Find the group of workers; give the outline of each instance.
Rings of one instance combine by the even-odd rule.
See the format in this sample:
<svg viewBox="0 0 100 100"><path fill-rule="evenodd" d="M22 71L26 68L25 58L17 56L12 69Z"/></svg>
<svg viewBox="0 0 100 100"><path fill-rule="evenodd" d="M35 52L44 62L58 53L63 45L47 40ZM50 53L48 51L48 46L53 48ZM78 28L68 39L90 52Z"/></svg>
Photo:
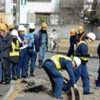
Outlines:
<svg viewBox="0 0 100 100"><path fill-rule="evenodd" d="M26 29L24 26L25 25L19 25L17 31L12 23L9 26L3 23L0 23L0 84L6 84L4 85L10 84L11 79L12 80L16 80L20 78L27 78L28 76L28 67L30 63L30 76L35 76L34 74L35 64L37 56L38 54L39 67L41 68L45 54L47 46L48 46L48 35L46 30L47 26L47 24L46 23L42 23L41 28L36 35L34 32L35 31L35 27L34 23L30 23L27 30Z"/></svg>
<svg viewBox="0 0 100 100"><path fill-rule="evenodd" d="M91 92L90 89L90 85L89 74L87 68L88 57L89 58L93 57L91 53L89 53L88 44L90 44L97 39L95 34L91 32L87 34L85 33L84 28L83 26L79 26L78 29L78 34L77 31L75 29L71 29L70 32L71 36L70 37L70 46L68 51L67 56L63 55L58 55L60 54L55 55L49 59L48 59L44 62L43 67L47 74L51 82L52 88L53 97L57 99L63 100L62 99L63 97L61 96L62 90L66 92L66 93L70 93L70 88L73 87L74 87L75 91L78 88L76 84L80 77L80 75L82 80L83 86L83 94L85 95L92 94L95 92ZM59 71L60 69L60 71L65 70L67 70L68 74L70 78L70 80L64 86L63 81L63 77ZM96 83L96 89L99 89L100 87L100 68L99 68L98 72L99 74ZM72 56L72 60L71 58Z"/></svg>
<svg viewBox="0 0 100 100"><path fill-rule="evenodd" d="M78 29L78 33L79 31L78 35L77 32L75 29L71 29L70 34L71 34L70 41L70 46L67 55L63 55L59 54L55 55L49 59L46 59L43 64L43 62L45 55L46 50L48 47L48 34L46 28L47 28L47 24L46 23L42 23L41 28L37 33L36 35L35 32L35 25L32 23L30 23L27 31L26 29L23 25L19 25L17 31L14 26L13 24L9 25L9 26L3 23L0 23L0 83L3 84L10 84L11 79L16 80L22 77L23 78L27 78L28 76L28 71L29 61L30 63L30 76L35 76L34 74L35 64L37 56L38 54L38 60L40 69L42 66L43 68L46 72L51 82L52 88L53 97L57 99L62 99L62 98L61 94L63 89L66 93L73 85L74 89L76 89L78 88L76 84L76 83L80 77L80 75L83 83L83 94L93 94L93 92L90 92L90 85L89 76L88 72L87 67L88 58L92 57L92 55L93 54L89 53L88 44L92 43L96 39L96 35L95 34L91 32L87 34L84 31L84 30L83 26L79 26ZM59 71L60 70L67 70L70 79L67 84L63 85L63 77ZM55 36L56 31L54 28L53 33L50 37L50 39L53 39L55 44L55 39L59 39L56 33L56 35ZM100 76L99 74L96 84L97 87L100 87ZM55 45L51 48L51 52L54 50L55 46ZM72 54L73 58L70 57Z"/></svg>

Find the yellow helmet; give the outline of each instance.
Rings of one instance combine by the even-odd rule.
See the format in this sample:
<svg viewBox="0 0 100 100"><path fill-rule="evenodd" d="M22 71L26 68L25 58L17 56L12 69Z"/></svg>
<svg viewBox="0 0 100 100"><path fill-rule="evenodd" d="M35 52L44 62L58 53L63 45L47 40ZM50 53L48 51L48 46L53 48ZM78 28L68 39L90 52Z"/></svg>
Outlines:
<svg viewBox="0 0 100 100"><path fill-rule="evenodd" d="M1 23L0 26L0 30L6 31L7 29L6 25L3 23Z"/></svg>
<svg viewBox="0 0 100 100"><path fill-rule="evenodd" d="M70 31L70 35L73 36L76 34L76 30L75 29L71 29Z"/></svg>
<svg viewBox="0 0 100 100"><path fill-rule="evenodd" d="M47 24L46 23L42 23L42 27L47 28Z"/></svg>
<svg viewBox="0 0 100 100"><path fill-rule="evenodd" d="M100 25L99 27L99 33L100 31Z"/></svg>
<svg viewBox="0 0 100 100"><path fill-rule="evenodd" d="M84 27L83 26L79 26L78 29L78 31L83 30L84 30Z"/></svg>
<svg viewBox="0 0 100 100"><path fill-rule="evenodd" d="M14 25L12 24L11 23L8 27L10 28L8 29L14 29Z"/></svg>

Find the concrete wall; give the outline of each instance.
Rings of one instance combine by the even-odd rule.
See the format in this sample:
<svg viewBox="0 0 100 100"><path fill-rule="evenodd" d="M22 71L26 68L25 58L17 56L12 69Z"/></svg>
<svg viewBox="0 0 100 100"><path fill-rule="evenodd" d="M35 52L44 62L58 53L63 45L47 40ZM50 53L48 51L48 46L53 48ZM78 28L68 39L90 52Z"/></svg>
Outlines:
<svg viewBox="0 0 100 100"><path fill-rule="evenodd" d="M71 28L75 28L77 31L77 29L79 25L66 25L62 26L58 25L59 26L48 26L47 31L48 29L48 34L50 34L54 28L55 29L56 29L59 36L59 37L64 38L69 38L70 36L70 30ZM94 32L96 35L98 40L99 38L100 40L100 33L98 29L98 26L96 26L84 25L85 32L86 34L90 32ZM36 28L35 32L37 32L41 27L42 26L37 26L36 24Z"/></svg>
<svg viewBox="0 0 100 100"><path fill-rule="evenodd" d="M59 26L48 26L47 31L48 29L48 34L50 34L54 28L55 30L56 28L57 34L58 32L59 37L64 38L69 38L70 36L70 29L73 28L77 29L78 25L66 25L62 26L58 25ZM36 26L36 31L35 32L39 31L38 30L39 28L40 30L41 26Z"/></svg>
<svg viewBox="0 0 100 100"><path fill-rule="evenodd" d="M98 26L85 25L84 24L85 31L86 33L91 32L95 33L96 34L96 38L97 40L100 39L100 33L98 27Z"/></svg>

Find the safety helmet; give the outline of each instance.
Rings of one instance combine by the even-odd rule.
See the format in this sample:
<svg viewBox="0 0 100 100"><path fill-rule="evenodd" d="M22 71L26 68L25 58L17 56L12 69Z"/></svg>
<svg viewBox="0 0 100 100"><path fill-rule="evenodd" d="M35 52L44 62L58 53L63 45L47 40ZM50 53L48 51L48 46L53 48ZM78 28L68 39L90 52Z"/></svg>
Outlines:
<svg viewBox="0 0 100 100"><path fill-rule="evenodd" d="M18 31L26 31L25 27L23 25L19 25L18 27Z"/></svg>
<svg viewBox="0 0 100 100"><path fill-rule="evenodd" d="M100 31L100 25L99 27L99 33Z"/></svg>
<svg viewBox="0 0 100 100"><path fill-rule="evenodd" d="M96 38L96 35L93 33L91 32L86 35L86 36L93 40L94 42Z"/></svg>
<svg viewBox="0 0 100 100"><path fill-rule="evenodd" d="M34 23L30 23L29 25L29 29L35 29L35 27Z"/></svg>
<svg viewBox="0 0 100 100"><path fill-rule="evenodd" d="M18 33L17 30L13 29L15 30L12 30L11 35L13 35L17 37L18 37Z"/></svg>
<svg viewBox="0 0 100 100"><path fill-rule="evenodd" d="M47 28L47 24L44 22L43 24L42 22L42 27L45 28Z"/></svg>
<svg viewBox="0 0 100 100"><path fill-rule="evenodd" d="M84 30L84 27L83 26L79 26L78 29L78 31L83 30Z"/></svg>
<svg viewBox="0 0 100 100"><path fill-rule="evenodd" d="M0 30L6 31L7 29L6 25L3 23L1 23L0 26Z"/></svg>
<svg viewBox="0 0 100 100"><path fill-rule="evenodd" d="M76 30L75 29L71 29L70 32L71 36L74 36L76 34Z"/></svg>
<svg viewBox="0 0 100 100"><path fill-rule="evenodd" d="M77 66L78 67L81 63L81 59L78 57L74 57L73 59L75 62Z"/></svg>
<svg viewBox="0 0 100 100"><path fill-rule="evenodd" d="M15 28L13 24L11 24L7 27L10 29L14 29Z"/></svg>

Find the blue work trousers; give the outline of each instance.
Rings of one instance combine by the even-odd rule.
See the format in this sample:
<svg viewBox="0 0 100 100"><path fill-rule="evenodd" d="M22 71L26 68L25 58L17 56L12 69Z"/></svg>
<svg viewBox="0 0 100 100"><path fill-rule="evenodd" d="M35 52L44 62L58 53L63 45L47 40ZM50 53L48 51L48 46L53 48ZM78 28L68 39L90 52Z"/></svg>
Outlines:
<svg viewBox="0 0 100 100"><path fill-rule="evenodd" d="M10 76L12 76L12 78L17 78L17 64L13 63L8 64L10 65Z"/></svg>
<svg viewBox="0 0 100 100"><path fill-rule="evenodd" d="M23 72L24 70L24 76L28 75L27 74L29 63L29 62L31 59L30 70L34 70L35 66L36 59L37 55L35 51L34 52L32 48L31 50L27 50L26 55L25 53L24 63L24 67Z"/></svg>
<svg viewBox="0 0 100 100"><path fill-rule="evenodd" d="M100 62L99 64L98 75L98 77L96 83L96 87L100 87Z"/></svg>
<svg viewBox="0 0 100 100"><path fill-rule="evenodd" d="M50 62L52 61L48 61L44 63L43 67L49 77L50 81L51 81L53 93L53 97L58 98L62 97L61 96L63 84L63 78L61 74L56 68L54 64L55 63Z"/></svg>
<svg viewBox="0 0 100 100"><path fill-rule="evenodd" d="M0 84L3 80L3 71L1 61L0 59Z"/></svg>
<svg viewBox="0 0 100 100"><path fill-rule="evenodd" d="M17 63L17 76L19 79L21 74L23 76L24 74L24 70L23 72L24 66L23 65L25 60L24 59L27 51L26 47L25 49L22 49L20 53L18 65ZM21 72L22 72L23 73L21 73Z"/></svg>
<svg viewBox="0 0 100 100"><path fill-rule="evenodd" d="M39 54L39 61L43 61L44 57L45 57L46 47L46 43L42 43L44 44L41 44Z"/></svg>
<svg viewBox="0 0 100 100"><path fill-rule="evenodd" d="M71 45L69 48L67 55L67 56L71 57L69 56L74 55L74 45Z"/></svg>
<svg viewBox="0 0 100 100"><path fill-rule="evenodd" d="M87 70L87 66L83 64L82 63L79 67L74 69L75 79L76 77L76 83L79 79L80 77L80 75L83 83L83 90L84 88L83 93L87 93L90 92L90 86L89 75ZM67 84L63 87L64 89L65 91L65 89L68 90L72 87L71 80L69 80Z"/></svg>

